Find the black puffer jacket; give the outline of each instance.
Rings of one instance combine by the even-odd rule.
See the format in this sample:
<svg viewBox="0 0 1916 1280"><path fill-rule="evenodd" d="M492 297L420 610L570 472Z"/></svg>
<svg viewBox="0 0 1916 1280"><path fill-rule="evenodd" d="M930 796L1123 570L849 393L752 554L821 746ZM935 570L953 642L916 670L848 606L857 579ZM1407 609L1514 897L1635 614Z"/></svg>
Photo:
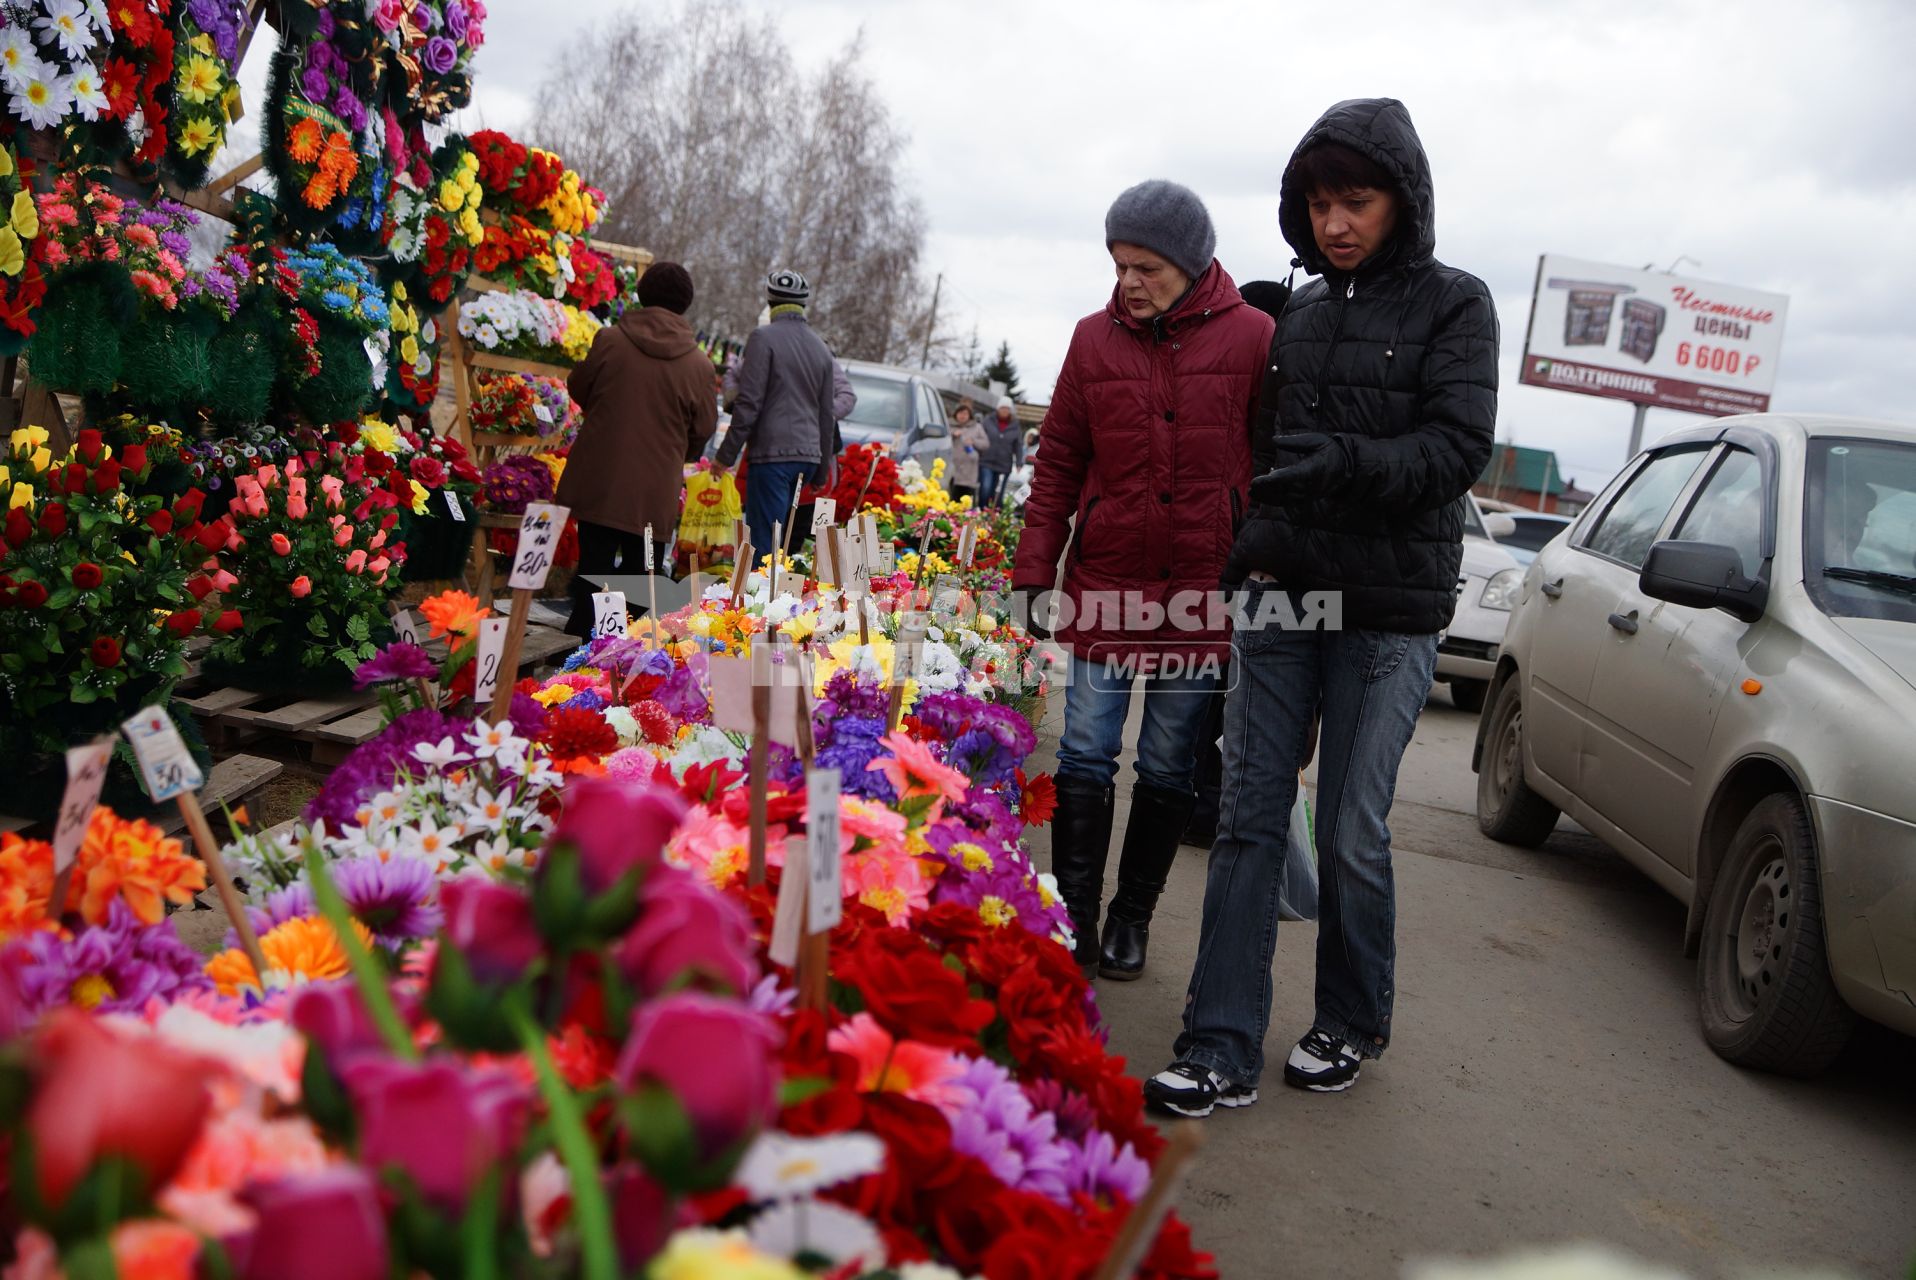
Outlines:
<svg viewBox="0 0 1916 1280"><path fill-rule="evenodd" d="M1289 591L1341 591L1344 626L1412 633L1434 633L1450 623L1461 560L1462 498L1483 471L1493 447L1498 381L1498 323L1490 292L1478 278L1434 261L1434 192L1427 158L1405 107L1394 99L1367 99L1337 103L1307 133L1281 180L1280 226L1307 269L1321 277L1297 292L1280 319L1253 437L1254 464L1259 475L1273 468L1275 434L1329 433L1350 462L1344 474L1308 499L1252 508L1236 543L1225 580L1234 583L1252 569L1265 570ZM1331 269L1314 241L1306 193L1296 188L1296 155L1321 142L1341 143L1371 158L1397 179L1397 232L1386 246L1348 275Z"/></svg>

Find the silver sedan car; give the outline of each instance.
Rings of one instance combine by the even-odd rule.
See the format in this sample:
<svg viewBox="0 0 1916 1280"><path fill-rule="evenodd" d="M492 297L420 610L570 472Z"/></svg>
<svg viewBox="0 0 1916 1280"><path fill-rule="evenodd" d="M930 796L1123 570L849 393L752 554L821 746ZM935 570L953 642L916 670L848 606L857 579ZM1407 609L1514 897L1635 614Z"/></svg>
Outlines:
<svg viewBox="0 0 1916 1280"><path fill-rule="evenodd" d="M1752 1067L1808 1075L1840 1053L1857 1014L1916 1034L1916 521L1916 429L1845 419L1764 415L1724 419L1668 437L1635 459L1564 536L1544 548L1526 572L1477 734L1479 826L1497 840L1536 846L1567 813L1689 906L1685 943L1697 955L1702 1032L1721 1056Z"/></svg>

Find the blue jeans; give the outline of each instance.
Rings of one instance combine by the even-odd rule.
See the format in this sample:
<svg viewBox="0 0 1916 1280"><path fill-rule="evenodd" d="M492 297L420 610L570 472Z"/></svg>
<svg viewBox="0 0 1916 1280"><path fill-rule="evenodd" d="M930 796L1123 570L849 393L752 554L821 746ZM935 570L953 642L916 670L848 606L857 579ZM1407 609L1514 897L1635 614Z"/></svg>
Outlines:
<svg viewBox="0 0 1916 1280"><path fill-rule="evenodd" d="M812 474L818 464L802 461L786 462L752 463L746 471L745 513L756 562L772 550L774 525L788 520L795 491L799 482ZM793 544L798 545L801 539L794 535Z"/></svg>
<svg viewBox="0 0 1916 1280"><path fill-rule="evenodd" d="M1393 999L1395 907L1388 818L1399 766L1425 702L1436 660L1436 636L1359 630L1293 630L1248 624L1270 584L1247 581L1232 645L1238 680L1226 705L1219 829L1210 857L1199 944L1175 1056L1250 1086L1260 1079L1272 1000L1272 962L1288 824L1313 713L1322 710L1316 824L1320 885L1314 1025L1374 1058L1388 1046Z"/></svg>
<svg viewBox="0 0 1916 1280"><path fill-rule="evenodd" d="M1003 490L1008 474L989 467L981 466L975 507L998 506L1002 501Z"/></svg>
<svg viewBox="0 0 1916 1280"><path fill-rule="evenodd" d="M1071 683L1066 693L1065 730L1059 745L1057 778L1075 777L1106 788L1115 781L1135 674L1073 655ZM1190 794L1195 764L1196 736L1203 722L1216 677L1210 674L1146 678L1143 714L1135 766L1140 783Z"/></svg>

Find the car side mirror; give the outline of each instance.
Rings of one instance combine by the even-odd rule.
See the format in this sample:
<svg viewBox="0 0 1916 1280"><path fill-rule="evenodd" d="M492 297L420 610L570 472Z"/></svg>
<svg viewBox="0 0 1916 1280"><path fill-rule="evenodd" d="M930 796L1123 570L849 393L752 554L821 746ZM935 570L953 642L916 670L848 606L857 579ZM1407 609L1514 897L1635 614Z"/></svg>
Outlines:
<svg viewBox="0 0 1916 1280"><path fill-rule="evenodd" d="M1667 540L1653 544L1638 577L1641 590L1650 597L1693 608L1723 608L1744 623L1753 623L1762 617L1767 603L1768 585L1763 579L1745 577L1740 554L1730 546L1689 541Z"/></svg>
<svg viewBox="0 0 1916 1280"><path fill-rule="evenodd" d="M1517 533L1517 522L1509 515L1497 512L1487 512L1482 514L1485 529L1493 539L1502 539Z"/></svg>
<svg viewBox="0 0 1916 1280"><path fill-rule="evenodd" d="M944 423L936 421L927 421L922 426L918 434L920 438L929 439L940 439L949 437L949 431Z"/></svg>

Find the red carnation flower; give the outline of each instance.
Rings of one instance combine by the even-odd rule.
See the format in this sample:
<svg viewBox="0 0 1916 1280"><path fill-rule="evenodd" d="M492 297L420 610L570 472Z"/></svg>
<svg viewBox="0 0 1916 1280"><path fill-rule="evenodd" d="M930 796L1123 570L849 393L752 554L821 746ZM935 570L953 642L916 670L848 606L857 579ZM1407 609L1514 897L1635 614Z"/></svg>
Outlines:
<svg viewBox="0 0 1916 1280"><path fill-rule="evenodd" d="M118 641L111 637L101 636L93 641L90 650L90 655L93 662L103 668L111 668L120 664L122 657L121 648Z"/></svg>
<svg viewBox="0 0 1916 1280"><path fill-rule="evenodd" d="M609 754L618 748L617 734L598 711L586 708L560 708L550 711L545 729L539 736L539 741L547 746L550 755L558 759L595 758Z"/></svg>
<svg viewBox="0 0 1916 1280"><path fill-rule="evenodd" d="M72 569L71 579L75 587L84 590L89 590L100 586L103 581L103 572L99 565L89 562L81 562Z"/></svg>

